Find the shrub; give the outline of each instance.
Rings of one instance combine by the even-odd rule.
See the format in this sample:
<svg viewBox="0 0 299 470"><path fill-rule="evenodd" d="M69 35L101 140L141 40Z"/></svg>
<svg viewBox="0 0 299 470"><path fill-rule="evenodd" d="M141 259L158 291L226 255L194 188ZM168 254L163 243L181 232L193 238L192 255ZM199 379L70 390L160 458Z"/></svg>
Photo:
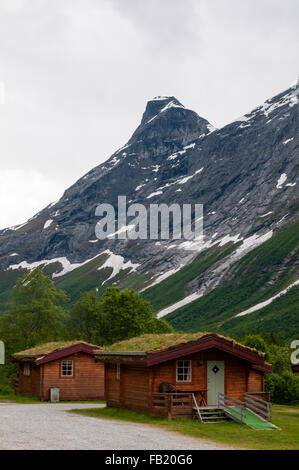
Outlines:
<svg viewBox="0 0 299 470"><path fill-rule="evenodd" d="M285 371L280 374L275 373L266 375L265 380L266 390L271 393L271 400L276 403L283 404L295 402L299 400L299 378L291 372Z"/></svg>
<svg viewBox="0 0 299 470"><path fill-rule="evenodd" d="M267 345L263 337L259 335L251 334L247 334L241 339L241 343L245 345L246 346L257 349L259 351L267 353Z"/></svg>

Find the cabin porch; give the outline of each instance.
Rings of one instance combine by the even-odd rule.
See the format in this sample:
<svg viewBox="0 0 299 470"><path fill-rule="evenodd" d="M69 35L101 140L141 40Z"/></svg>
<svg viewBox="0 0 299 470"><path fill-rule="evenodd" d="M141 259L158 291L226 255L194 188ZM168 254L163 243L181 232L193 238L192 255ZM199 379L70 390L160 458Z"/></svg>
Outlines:
<svg viewBox="0 0 299 470"><path fill-rule="evenodd" d="M207 390L198 390L196 391L185 392L178 391L167 393L153 393L151 401L151 414L159 416L168 417L169 419L181 417L182 418L193 418L195 415L203 421L202 417L206 418L205 422L214 422L225 419L223 411L224 405L231 406L242 406L245 402L247 407L251 407L254 411L265 415L265 418L269 417L270 397L270 392L249 392L243 393L243 402L223 395L225 398L225 404L222 398L213 406L207 406Z"/></svg>

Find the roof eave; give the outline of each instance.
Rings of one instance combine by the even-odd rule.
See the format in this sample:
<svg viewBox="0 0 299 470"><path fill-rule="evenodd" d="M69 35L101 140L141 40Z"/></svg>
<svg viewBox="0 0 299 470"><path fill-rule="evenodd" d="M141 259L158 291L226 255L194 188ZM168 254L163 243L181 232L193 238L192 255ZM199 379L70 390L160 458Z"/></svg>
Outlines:
<svg viewBox="0 0 299 470"><path fill-rule="evenodd" d="M40 357L40 356L29 354L26 354L18 356L16 355L12 355L12 361L15 362L20 362L24 361L29 362L35 362L38 357Z"/></svg>
<svg viewBox="0 0 299 470"><path fill-rule="evenodd" d="M42 357L36 359L36 364L39 365L60 359L64 357L69 356L76 353L82 352L88 354L92 356L94 355L95 347L93 346L89 346L88 344L84 343L79 343L63 348L57 350L49 353L45 355Z"/></svg>
<svg viewBox="0 0 299 470"><path fill-rule="evenodd" d="M147 358L147 365L150 366L195 353L200 351L212 348L216 348L235 356L254 364L264 364L264 356L256 351L250 349L228 340L220 337L216 335L208 335L188 343L184 343L173 347L155 352L148 353Z"/></svg>
<svg viewBox="0 0 299 470"><path fill-rule="evenodd" d="M255 370L261 371L262 372L271 374L273 370L272 369L272 365L270 364L265 363L263 364L253 364L252 367Z"/></svg>
<svg viewBox="0 0 299 470"><path fill-rule="evenodd" d="M99 351L94 351L94 355L97 356L145 356L148 354L144 351L109 351L97 350Z"/></svg>

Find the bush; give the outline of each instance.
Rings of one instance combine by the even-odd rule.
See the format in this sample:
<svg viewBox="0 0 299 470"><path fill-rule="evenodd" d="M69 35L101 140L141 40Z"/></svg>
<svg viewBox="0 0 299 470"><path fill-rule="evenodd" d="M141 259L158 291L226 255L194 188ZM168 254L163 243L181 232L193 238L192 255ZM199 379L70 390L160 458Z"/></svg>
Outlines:
<svg viewBox="0 0 299 470"><path fill-rule="evenodd" d="M267 355L266 356L266 360L272 364L273 370L274 373L281 374L284 372L291 372L291 363L290 359L291 353L289 347L281 347L273 344L268 347Z"/></svg>
<svg viewBox="0 0 299 470"><path fill-rule="evenodd" d="M253 334L247 334L240 340L242 344L249 347L257 349L259 351L267 353L267 345L263 337L259 335Z"/></svg>
<svg viewBox="0 0 299 470"><path fill-rule="evenodd" d="M14 393L12 387L5 383L0 383L0 395L10 395Z"/></svg>
<svg viewBox="0 0 299 470"><path fill-rule="evenodd" d="M299 378L291 372L285 371L280 374L275 373L266 375L265 380L266 390L271 393L271 398L272 402L281 404L285 404L295 402L299 400Z"/></svg>

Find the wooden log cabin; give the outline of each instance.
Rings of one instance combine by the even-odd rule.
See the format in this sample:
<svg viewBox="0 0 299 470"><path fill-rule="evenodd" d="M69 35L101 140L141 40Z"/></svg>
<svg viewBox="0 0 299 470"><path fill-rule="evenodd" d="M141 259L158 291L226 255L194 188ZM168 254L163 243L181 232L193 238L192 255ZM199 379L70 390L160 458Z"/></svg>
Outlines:
<svg viewBox="0 0 299 470"><path fill-rule="evenodd" d="M98 347L84 342L51 342L31 348L13 355L13 361L19 362L19 374L17 379L14 384L15 393L35 397L41 400L50 400L50 389L54 387L59 388L59 392L60 400L99 400L104 398L104 364L95 362L94 357L94 352Z"/></svg>
<svg viewBox="0 0 299 470"><path fill-rule="evenodd" d="M163 335L146 335L113 345L105 350L95 350L95 360L105 364L105 394L107 402L107 406L125 408L158 416L173 416L192 417L194 405L200 407L216 407L218 403L218 392L238 400L243 400L244 393L248 392L257 397L264 399L269 398L264 390L264 372L271 373L272 369L270 364L265 363L264 353L240 344L233 340L216 334L179 334L175 333Z"/></svg>

